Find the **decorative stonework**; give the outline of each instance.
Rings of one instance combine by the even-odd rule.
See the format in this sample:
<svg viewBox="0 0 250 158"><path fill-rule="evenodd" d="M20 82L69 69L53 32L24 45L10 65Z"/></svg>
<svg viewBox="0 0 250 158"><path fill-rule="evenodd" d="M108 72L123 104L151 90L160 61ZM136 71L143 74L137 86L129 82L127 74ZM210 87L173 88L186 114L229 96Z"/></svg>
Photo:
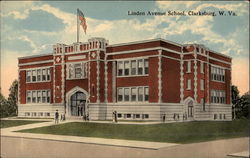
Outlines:
<svg viewBox="0 0 250 158"><path fill-rule="evenodd" d="M100 57L100 52L98 49L97 54L97 103L101 102L100 101L100 59L99 61Z"/></svg>
<svg viewBox="0 0 250 158"><path fill-rule="evenodd" d="M61 88L61 96L62 102L61 100L62 106L64 104L65 100L64 95L65 97L65 60L64 47L62 47L63 51L62 52L61 61L62 59L61 64L62 62L61 67L62 67L61 74L62 83Z"/></svg>
<svg viewBox="0 0 250 158"><path fill-rule="evenodd" d="M195 48L194 57L194 99L196 103L197 101L197 53Z"/></svg>
<svg viewBox="0 0 250 158"><path fill-rule="evenodd" d="M207 50L206 49L207 53L207 64L206 62L207 70L207 74L206 72L207 78L207 84L206 82L207 88L207 96L206 94L207 99L207 103L211 102L210 101L210 97L209 99L210 94L209 89L209 83L210 85L209 80L209 72L210 74L209 69L209 51Z"/></svg>
<svg viewBox="0 0 250 158"><path fill-rule="evenodd" d="M159 96L158 102L161 103L162 101L162 50L158 50L159 55L158 58L158 98Z"/></svg>
<svg viewBox="0 0 250 158"><path fill-rule="evenodd" d="M112 63L112 99L113 103L116 102L116 63L114 60Z"/></svg>
<svg viewBox="0 0 250 158"><path fill-rule="evenodd" d="M105 55L105 60L104 64L105 64L104 68L105 72L104 71L105 79L105 84L104 82L105 86L105 91L104 89L105 93L105 101L107 104L107 100L108 88L108 71L107 73L108 69L108 65L106 64L108 64L107 60L107 56ZM106 55L106 52L104 52L105 53Z"/></svg>
<svg viewBox="0 0 250 158"><path fill-rule="evenodd" d="M184 63L183 58L183 54L182 54L179 56L181 57L180 66L180 77L181 75L180 82L180 99L181 101L179 102L183 103L184 95L184 76L183 78L184 74L184 71L183 73L184 68L183 65ZM183 47L182 49L182 53L183 53Z"/></svg>
<svg viewBox="0 0 250 158"><path fill-rule="evenodd" d="M92 51L91 56L93 59L96 57L96 53L94 52L93 53ZM97 56L98 56L98 55L97 54Z"/></svg>

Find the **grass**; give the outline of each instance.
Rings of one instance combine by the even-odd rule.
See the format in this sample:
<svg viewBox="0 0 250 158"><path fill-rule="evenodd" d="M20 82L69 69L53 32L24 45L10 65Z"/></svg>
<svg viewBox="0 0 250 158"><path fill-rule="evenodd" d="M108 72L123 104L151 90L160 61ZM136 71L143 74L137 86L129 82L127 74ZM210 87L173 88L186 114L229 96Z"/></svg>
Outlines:
<svg viewBox="0 0 250 158"><path fill-rule="evenodd" d="M6 128L10 127L23 125L35 123L40 123L45 121L38 121L24 120L1 120L0 123L0 128Z"/></svg>
<svg viewBox="0 0 250 158"><path fill-rule="evenodd" d="M19 131L17 132L40 133L48 134L65 135L77 136L92 137L96 137L118 139L136 140L147 141L163 142L182 143L189 143L207 141L219 139L233 138L240 137L244 137L249 136L249 120L235 120L233 121L223 121L217 122L209 121L189 122L177 123L165 124L143 125L112 124L90 123L79 122L69 123L59 125L37 128Z"/></svg>

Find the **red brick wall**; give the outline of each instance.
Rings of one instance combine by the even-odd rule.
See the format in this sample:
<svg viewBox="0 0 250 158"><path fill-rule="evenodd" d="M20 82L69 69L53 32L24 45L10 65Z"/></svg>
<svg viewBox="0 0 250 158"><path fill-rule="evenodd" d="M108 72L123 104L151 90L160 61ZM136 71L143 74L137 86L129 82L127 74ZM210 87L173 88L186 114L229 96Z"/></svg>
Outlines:
<svg viewBox="0 0 250 158"><path fill-rule="evenodd" d="M90 79L89 77L90 83L90 102L94 103L95 102L96 102L97 87L96 82L97 84L97 74L96 61L91 61L90 64Z"/></svg>
<svg viewBox="0 0 250 158"><path fill-rule="evenodd" d="M162 101L167 103L179 103L180 101L180 62L175 60L164 58L162 58L162 97Z"/></svg>
<svg viewBox="0 0 250 158"><path fill-rule="evenodd" d="M158 96L158 57L151 57L153 58L149 58L149 82L148 80L149 84L149 102L158 102L159 97Z"/></svg>
<svg viewBox="0 0 250 158"><path fill-rule="evenodd" d="M25 70L21 70L19 73L20 79L20 83L19 81L20 87L20 104L25 104L26 102L26 71Z"/></svg>
<svg viewBox="0 0 250 158"><path fill-rule="evenodd" d="M108 85L108 102L113 102L112 97L112 61L108 62L108 71L107 69L108 73L108 83L107 81Z"/></svg>
<svg viewBox="0 0 250 158"><path fill-rule="evenodd" d="M42 61L49 60L53 60L53 55L45 55L47 56L33 57L23 59L19 59L19 64L27 63L32 62Z"/></svg>

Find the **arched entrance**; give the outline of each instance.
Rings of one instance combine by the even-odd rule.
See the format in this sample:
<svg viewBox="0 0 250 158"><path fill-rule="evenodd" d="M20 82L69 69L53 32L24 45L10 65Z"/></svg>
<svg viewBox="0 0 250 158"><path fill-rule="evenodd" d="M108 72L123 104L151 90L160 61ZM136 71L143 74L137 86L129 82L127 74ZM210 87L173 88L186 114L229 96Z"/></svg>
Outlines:
<svg viewBox="0 0 250 158"><path fill-rule="evenodd" d="M195 116L195 112L194 107L195 102L193 98L189 97L185 99L184 102L184 115L185 115L187 120L194 120Z"/></svg>
<svg viewBox="0 0 250 158"><path fill-rule="evenodd" d="M87 107L88 93L83 89L77 86L73 88L68 92L67 91L66 98L66 115L69 117L73 116L75 117L79 117L84 116L82 115L89 113L86 111L88 111L86 107Z"/></svg>
<svg viewBox="0 0 250 158"><path fill-rule="evenodd" d="M70 108L71 116L83 116L84 113L85 115L85 111L86 95L82 92L78 91L70 97Z"/></svg>

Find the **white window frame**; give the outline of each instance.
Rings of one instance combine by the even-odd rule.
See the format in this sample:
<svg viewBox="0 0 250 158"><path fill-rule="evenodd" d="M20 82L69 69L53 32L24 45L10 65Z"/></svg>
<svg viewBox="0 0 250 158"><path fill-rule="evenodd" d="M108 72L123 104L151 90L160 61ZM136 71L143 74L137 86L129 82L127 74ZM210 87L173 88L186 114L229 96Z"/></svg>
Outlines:
<svg viewBox="0 0 250 158"><path fill-rule="evenodd" d="M187 82L187 90L191 90L191 79L188 79Z"/></svg>
<svg viewBox="0 0 250 158"><path fill-rule="evenodd" d="M128 102L148 102L149 98L148 100L145 100L146 95L145 90L145 89L149 88L148 89L150 88L147 86L135 86L131 87L118 87L117 90L117 102L126 102L126 103ZM136 88L134 89L136 89L136 100L134 101L132 101L132 89ZM127 101L125 101L125 89L129 89L129 100ZM139 100L139 88L142 88L142 100L140 101ZM120 94L119 91L120 90L121 90L120 92L122 92L122 100L118 100ZM149 90L148 91L149 93Z"/></svg>
<svg viewBox="0 0 250 158"><path fill-rule="evenodd" d="M117 60L117 77L127 77L144 76L148 76L149 72L149 60L148 58L139 58L137 59L131 59L127 60L123 59L121 60ZM139 60L142 60L142 74L138 74L139 70ZM128 62L129 64L128 63L129 68L128 68L129 70L129 74L125 75L125 65L126 67L125 63ZM135 61L135 74L132 75L132 61ZM148 69L148 73L145 73L145 68L147 68ZM119 74L119 70L123 71L121 72L123 73ZM146 61L148 62L147 66L145 65Z"/></svg>
<svg viewBox="0 0 250 158"><path fill-rule="evenodd" d="M51 91L48 89L45 89L41 90L27 90L26 100L26 104L49 104L51 101ZM45 96L45 102L43 102L43 93L44 91L46 95ZM29 95L27 94L30 94L30 102L28 102ZM40 97L40 102L38 102L38 98ZM33 99L34 97L32 96L35 96L35 102ZM49 97L49 101L48 103L48 99ZM36 95L33 95L34 94Z"/></svg>
<svg viewBox="0 0 250 158"><path fill-rule="evenodd" d="M191 61L187 61L187 73L191 73Z"/></svg>
<svg viewBox="0 0 250 158"><path fill-rule="evenodd" d="M201 79L200 82L200 90L204 90L204 79Z"/></svg>
<svg viewBox="0 0 250 158"><path fill-rule="evenodd" d="M204 62L201 61L200 64L200 72L203 73L204 73Z"/></svg>
<svg viewBox="0 0 250 158"><path fill-rule="evenodd" d="M211 69L211 80L214 81L219 82L223 82L224 84L225 80L225 69L220 67L214 66L212 64Z"/></svg>
<svg viewBox="0 0 250 158"><path fill-rule="evenodd" d="M50 82L51 80L51 76L50 67L38 67L40 68L36 68L26 69L26 79L26 83L37 83L46 82ZM43 70L45 70L45 80L43 80ZM27 80L28 78L28 74L30 71L30 81ZM38 76L40 76L40 80L38 80ZM33 77L35 77L35 81L33 81ZM35 72L35 75L33 75L33 72ZM48 80L48 75L49 75L49 79ZM38 73L39 72L41 73ZM49 71L49 74L48 73Z"/></svg>

